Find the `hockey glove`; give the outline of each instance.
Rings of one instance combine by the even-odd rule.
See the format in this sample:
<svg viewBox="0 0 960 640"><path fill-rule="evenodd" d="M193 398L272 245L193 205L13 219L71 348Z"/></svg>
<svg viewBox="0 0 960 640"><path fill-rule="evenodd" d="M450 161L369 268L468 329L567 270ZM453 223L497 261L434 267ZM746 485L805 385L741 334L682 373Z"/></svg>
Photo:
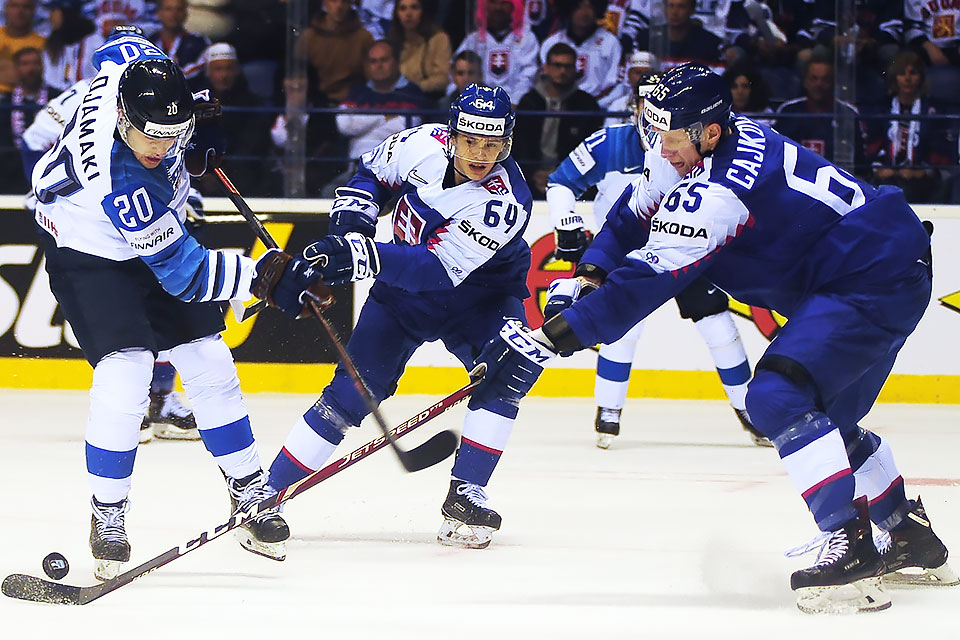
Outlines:
<svg viewBox="0 0 960 640"><path fill-rule="evenodd" d="M309 245L303 250L302 255L314 268L320 271L323 279L327 284L336 285L352 281L358 281L374 277L379 273L380 267L379 255L375 242L370 238L354 231L341 237L329 235Z"/></svg>
<svg viewBox="0 0 960 640"><path fill-rule="evenodd" d="M549 341L539 329L531 333L519 320L509 319L501 328L498 334L485 345L474 365L486 364L486 372L483 379L474 392L471 405L492 406L505 404L515 408L532 387L543 371L543 365L557 355Z"/></svg>
<svg viewBox="0 0 960 640"><path fill-rule="evenodd" d="M330 224L328 230L329 235L345 235L350 232L356 232L370 238L374 237L379 210L379 206L373 199L373 195L369 192L351 187L338 187L335 192L336 196L333 202L330 214Z"/></svg>
<svg viewBox="0 0 960 640"><path fill-rule="evenodd" d="M556 229L556 249L553 256L558 260L563 260L575 263L579 262L583 255L589 245L591 237L583 228L567 230Z"/></svg>
<svg viewBox="0 0 960 640"><path fill-rule="evenodd" d="M195 130L193 136L188 144L185 160L188 172L194 176L202 176L208 168L215 168L221 165L226 146L226 140L221 121L221 106L219 100L210 98L208 89L193 94L194 102L193 108L195 119Z"/></svg>
<svg viewBox="0 0 960 640"><path fill-rule="evenodd" d="M543 313L545 321L550 319L572 305L575 302L598 288L596 284L583 277L557 279L550 284L547 292L547 298Z"/></svg>
<svg viewBox="0 0 960 640"><path fill-rule="evenodd" d="M251 285L251 293L291 317L298 318L310 315L307 305L308 300L314 301L322 310L333 304L334 300L328 288L321 279L320 272L315 269L305 260L293 257L286 253L276 249L271 249L260 258L256 265L256 275Z"/></svg>

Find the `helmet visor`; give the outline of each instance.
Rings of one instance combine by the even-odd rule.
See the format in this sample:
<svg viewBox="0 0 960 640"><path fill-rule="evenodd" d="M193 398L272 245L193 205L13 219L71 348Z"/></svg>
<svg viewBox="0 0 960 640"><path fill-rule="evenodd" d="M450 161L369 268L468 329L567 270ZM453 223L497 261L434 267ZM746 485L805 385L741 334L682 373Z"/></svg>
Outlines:
<svg viewBox="0 0 960 640"><path fill-rule="evenodd" d="M170 124L145 121L142 126L136 126L127 115L122 96L120 102L120 111L118 123L118 130L124 142L131 146L132 140L128 134L130 129L134 129L147 141L173 141L164 157L170 157L185 150L193 134L195 126L195 119L192 113L187 121ZM142 147L144 140L138 140Z"/></svg>
<svg viewBox="0 0 960 640"><path fill-rule="evenodd" d="M700 142L703 132L703 123L696 122L688 126L674 129L671 126L671 114L651 103L649 99L645 99L637 126L644 149L648 151L653 149L658 143L669 149L677 139L671 135L671 140L664 144L663 134L671 130L683 131L686 135L682 138L695 146Z"/></svg>
<svg viewBox="0 0 960 640"><path fill-rule="evenodd" d="M476 163L491 164L505 160L510 154L512 147L512 135L504 137L498 136L483 136L451 130L448 139L448 151L450 156L460 159L469 163Z"/></svg>

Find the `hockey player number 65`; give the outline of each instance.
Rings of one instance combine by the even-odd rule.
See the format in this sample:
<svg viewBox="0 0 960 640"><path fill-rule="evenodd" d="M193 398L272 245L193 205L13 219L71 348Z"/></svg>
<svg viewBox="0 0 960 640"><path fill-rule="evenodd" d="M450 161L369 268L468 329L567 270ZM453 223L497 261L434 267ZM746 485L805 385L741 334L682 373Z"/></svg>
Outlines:
<svg viewBox="0 0 960 640"><path fill-rule="evenodd" d="M825 162L820 166L807 162L801 162L798 148L794 144L784 141L784 167L787 186L793 190L814 198L834 210L838 215L843 216L859 207L865 203L865 197L862 190L853 178L845 175L837 168ZM813 176L812 180L803 176ZM805 160L810 156L804 156Z"/></svg>

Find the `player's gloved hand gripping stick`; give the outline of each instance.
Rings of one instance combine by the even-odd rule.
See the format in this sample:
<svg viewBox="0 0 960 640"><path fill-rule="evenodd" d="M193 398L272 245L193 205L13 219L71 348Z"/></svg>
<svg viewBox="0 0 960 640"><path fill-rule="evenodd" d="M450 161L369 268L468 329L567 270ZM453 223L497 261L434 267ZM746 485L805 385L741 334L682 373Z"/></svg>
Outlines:
<svg viewBox="0 0 960 640"><path fill-rule="evenodd" d="M455 452L459 439L453 431L445 430L435 435L426 442L408 451L400 448L381 414L376 400L368 389L347 350L339 339L333 326L323 314L323 310L333 304L333 297L321 280L314 280L302 296L297 295L305 309L320 321L337 352L340 361L344 366L368 409L373 416L383 435L407 472L414 472L437 464ZM279 251L278 245L226 175L220 168L215 168L214 172L222 183L230 199L257 234L266 247L277 251L264 257L268 262L260 266L258 279L266 281L269 275L276 275L276 270L284 271L291 257Z"/></svg>

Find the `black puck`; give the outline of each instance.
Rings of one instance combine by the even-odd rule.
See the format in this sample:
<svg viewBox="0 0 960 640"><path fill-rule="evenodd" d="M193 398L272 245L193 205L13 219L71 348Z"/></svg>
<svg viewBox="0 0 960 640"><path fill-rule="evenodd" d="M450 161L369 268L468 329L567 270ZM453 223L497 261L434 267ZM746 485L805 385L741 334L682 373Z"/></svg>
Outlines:
<svg viewBox="0 0 960 640"><path fill-rule="evenodd" d="M56 551L47 555L43 560L42 564L45 574L53 580L59 580L65 577L69 571L69 565L65 557Z"/></svg>

